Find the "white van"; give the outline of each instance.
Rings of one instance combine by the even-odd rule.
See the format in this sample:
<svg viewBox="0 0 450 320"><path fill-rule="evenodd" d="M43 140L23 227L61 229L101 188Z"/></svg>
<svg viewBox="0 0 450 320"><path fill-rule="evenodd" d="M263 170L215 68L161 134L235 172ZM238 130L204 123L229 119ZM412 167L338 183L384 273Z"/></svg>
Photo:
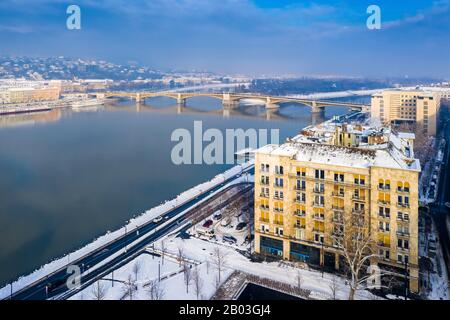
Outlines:
<svg viewBox="0 0 450 320"><path fill-rule="evenodd" d="M213 228L212 227L208 228L202 227L197 227L196 230L198 237L203 239L210 240L215 237L215 233Z"/></svg>

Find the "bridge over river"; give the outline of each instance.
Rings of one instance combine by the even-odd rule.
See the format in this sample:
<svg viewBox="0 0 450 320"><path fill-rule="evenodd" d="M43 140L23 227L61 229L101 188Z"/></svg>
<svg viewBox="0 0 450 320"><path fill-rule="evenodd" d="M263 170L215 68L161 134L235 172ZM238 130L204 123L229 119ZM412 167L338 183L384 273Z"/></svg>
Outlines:
<svg viewBox="0 0 450 320"><path fill-rule="evenodd" d="M146 98L159 97L168 97L176 100L178 105L185 105L187 99L195 97L207 97L219 99L222 101L224 108L232 108L238 105L241 100L256 100L260 101L265 105L267 109L278 109L282 103L295 103L307 106L311 108L312 113L319 113L323 112L325 107L341 107L343 106L355 111L369 111L370 106L358 103L334 101L305 99L286 96L272 96L253 93L197 93L189 92L184 93L180 92L170 92L166 91L158 92L139 92L113 91L111 92L101 92L91 94L99 98L128 98L136 100L137 103L142 103Z"/></svg>

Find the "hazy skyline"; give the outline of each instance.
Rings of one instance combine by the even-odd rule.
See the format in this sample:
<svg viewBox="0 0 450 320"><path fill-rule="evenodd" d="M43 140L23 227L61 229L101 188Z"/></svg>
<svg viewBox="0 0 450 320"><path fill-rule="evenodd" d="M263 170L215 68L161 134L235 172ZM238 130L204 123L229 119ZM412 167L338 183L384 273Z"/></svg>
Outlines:
<svg viewBox="0 0 450 320"><path fill-rule="evenodd" d="M450 77L448 58L450 51L450 0L382 1L350 0L279 1L259 0L162 0L148 1L114 0L82 0L74 1L50 0L3 0L0 4L0 53L10 55L47 56L62 56L103 59L119 63L134 61L156 68L173 69L203 69L224 73L239 73L255 75L295 74L307 75L383 76L421 76ZM367 7L372 4L380 5L382 12L382 30L370 30L366 29ZM66 25L66 8L73 3L81 7L81 30L67 30Z"/></svg>

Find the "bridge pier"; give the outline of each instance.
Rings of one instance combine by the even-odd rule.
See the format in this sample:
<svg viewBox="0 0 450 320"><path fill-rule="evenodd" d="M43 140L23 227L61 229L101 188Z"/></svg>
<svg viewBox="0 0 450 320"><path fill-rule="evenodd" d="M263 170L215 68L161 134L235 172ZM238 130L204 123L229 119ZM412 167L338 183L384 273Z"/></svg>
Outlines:
<svg viewBox="0 0 450 320"><path fill-rule="evenodd" d="M275 103L268 103L265 105L267 110L275 110L279 109L279 105Z"/></svg>

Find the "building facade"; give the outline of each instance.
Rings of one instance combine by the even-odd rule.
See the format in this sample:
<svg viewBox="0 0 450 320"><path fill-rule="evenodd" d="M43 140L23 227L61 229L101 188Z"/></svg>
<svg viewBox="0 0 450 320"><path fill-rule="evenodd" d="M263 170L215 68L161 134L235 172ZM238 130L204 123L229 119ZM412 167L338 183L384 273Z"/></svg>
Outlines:
<svg viewBox="0 0 450 320"><path fill-rule="evenodd" d="M318 143L304 142L305 138L300 136L282 145L268 145L255 152L255 252L333 269L344 270L345 264L341 250L336 243L336 231L342 223L342 217L354 214L360 214L366 219L370 235L373 240L372 250L380 256L373 263L399 275L404 275L406 270L409 278L409 287L412 292L418 292L418 180L420 169L418 161L410 157L414 153L410 149L407 156L402 151L402 146L408 146L396 137L374 149L366 149Z"/></svg>
<svg viewBox="0 0 450 320"><path fill-rule="evenodd" d="M382 123L401 122L405 122L417 124L427 135L436 135L438 119L438 115L440 107L440 101L443 97L439 92L411 91L388 90L372 96L371 105L371 117L380 119Z"/></svg>

